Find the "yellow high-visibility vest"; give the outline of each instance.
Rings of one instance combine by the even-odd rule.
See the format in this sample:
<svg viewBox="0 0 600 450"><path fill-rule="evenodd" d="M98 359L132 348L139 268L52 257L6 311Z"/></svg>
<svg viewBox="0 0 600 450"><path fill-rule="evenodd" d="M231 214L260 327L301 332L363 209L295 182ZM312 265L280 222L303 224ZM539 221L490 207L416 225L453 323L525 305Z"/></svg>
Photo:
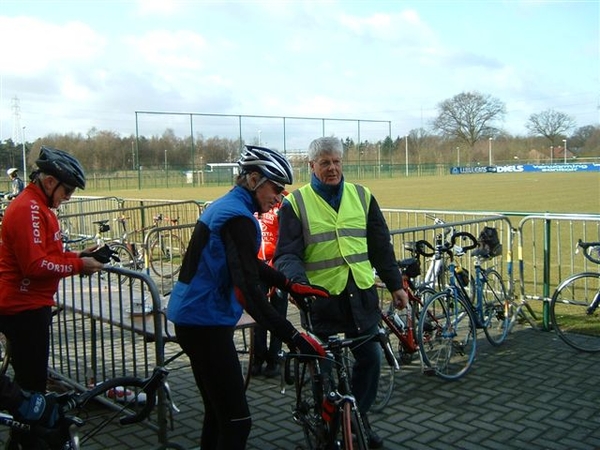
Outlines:
<svg viewBox="0 0 600 450"><path fill-rule="evenodd" d="M302 221L305 245L304 261L306 273L310 283L324 287L333 295L340 294L345 288L350 270L359 289L369 289L374 283L374 274L369 260L366 236L367 218L371 195L367 188L346 182L338 213L307 184L287 197L297 216Z"/></svg>

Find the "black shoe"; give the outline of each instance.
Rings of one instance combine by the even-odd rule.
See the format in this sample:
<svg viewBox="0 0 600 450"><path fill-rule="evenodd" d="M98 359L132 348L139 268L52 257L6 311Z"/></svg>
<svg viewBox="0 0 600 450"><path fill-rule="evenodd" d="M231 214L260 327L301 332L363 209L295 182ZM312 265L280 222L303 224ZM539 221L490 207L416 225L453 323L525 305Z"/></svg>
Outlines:
<svg viewBox="0 0 600 450"><path fill-rule="evenodd" d="M267 364L266 368L264 372L264 376L268 378L273 378L277 377L281 374L281 370L279 364Z"/></svg>
<svg viewBox="0 0 600 450"><path fill-rule="evenodd" d="M384 443L383 438L376 434L374 430L371 427L367 414L364 414L362 417L365 428L367 439L368 449L377 449L382 448Z"/></svg>
<svg viewBox="0 0 600 450"><path fill-rule="evenodd" d="M377 449L382 448L384 443L383 439L372 430L368 430L367 433L367 438L368 448L371 449Z"/></svg>
<svg viewBox="0 0 600 450"><path fill-rule="evenodd" d="M251 376L258 376L261 374L262 370L262 363L253 363L251 369Z"/></svg>

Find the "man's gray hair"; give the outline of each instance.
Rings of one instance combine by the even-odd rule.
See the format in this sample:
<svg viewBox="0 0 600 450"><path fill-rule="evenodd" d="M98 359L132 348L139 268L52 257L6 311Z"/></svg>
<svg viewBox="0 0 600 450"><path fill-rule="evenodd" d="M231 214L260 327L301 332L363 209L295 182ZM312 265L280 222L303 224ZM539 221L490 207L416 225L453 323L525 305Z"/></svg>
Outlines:
<svg viewBox="0 0 600 450"><path fill-rule="evenodd" d="M338 138L332 137L323 137L313 140L310 144L308 150L308 157L309 161L315 161L319 157L324 154L329 155L343 156L344 149L342 141Z"/></svg>

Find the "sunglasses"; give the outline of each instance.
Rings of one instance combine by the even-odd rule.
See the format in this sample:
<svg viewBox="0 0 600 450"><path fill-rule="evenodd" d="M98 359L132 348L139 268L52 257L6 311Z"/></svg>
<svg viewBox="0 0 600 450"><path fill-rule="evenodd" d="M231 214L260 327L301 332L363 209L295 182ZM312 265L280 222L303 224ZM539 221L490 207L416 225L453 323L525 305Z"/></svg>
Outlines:
<svg viewBox="0 0 600 450"><path fill-rule="evenodd" d="M275 191L277 195L281 194L285 189L285 186L282 184L272 180L268 180L275 186Z"/></svg>
<svg viewBox="0 0 600 450"><path fill-rule="evenodd" d="M63 183L61 183L67 196L72 195L76 189L76 187Z"/></svg>

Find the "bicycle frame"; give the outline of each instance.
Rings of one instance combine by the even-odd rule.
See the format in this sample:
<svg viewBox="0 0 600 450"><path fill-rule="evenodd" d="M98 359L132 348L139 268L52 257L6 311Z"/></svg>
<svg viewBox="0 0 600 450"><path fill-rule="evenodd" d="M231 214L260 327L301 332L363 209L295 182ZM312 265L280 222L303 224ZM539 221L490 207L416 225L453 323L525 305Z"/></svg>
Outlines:
<svg viewBox="0 0 600 450"><path fill-rule="evenodd" d="M283 382L295 385L296 403L293 414L293 420L302 426L306 442L310 450L357 449L367 449L366 432L355 399L350 390L349 374L344 356L344 349L373 338L365 337L349 339L331 335L324 346L328 356L322 360L318 357L292 353L282 354L285 359ZM290 363L294 361L294 377L290 373ZM329 370L322 366L333 366L333 370ZM306 389L310 389L310 394L306 396ZM282 394L286 388L282 386Z"/></svg>

